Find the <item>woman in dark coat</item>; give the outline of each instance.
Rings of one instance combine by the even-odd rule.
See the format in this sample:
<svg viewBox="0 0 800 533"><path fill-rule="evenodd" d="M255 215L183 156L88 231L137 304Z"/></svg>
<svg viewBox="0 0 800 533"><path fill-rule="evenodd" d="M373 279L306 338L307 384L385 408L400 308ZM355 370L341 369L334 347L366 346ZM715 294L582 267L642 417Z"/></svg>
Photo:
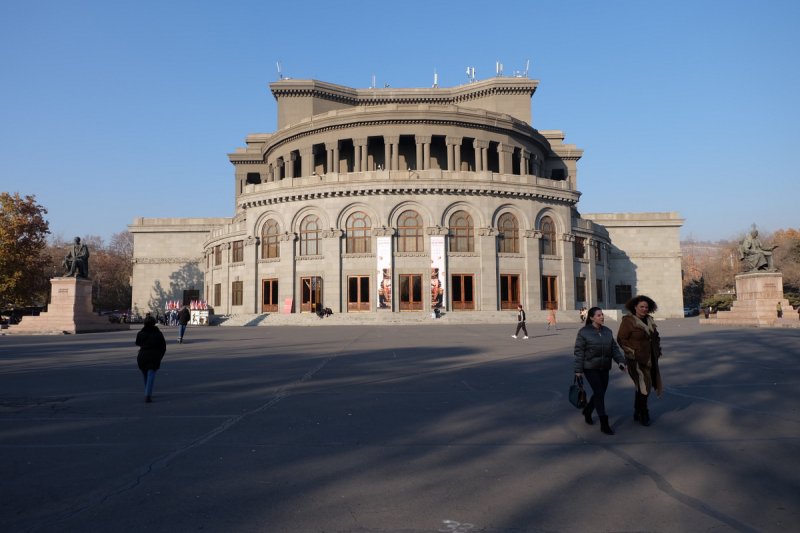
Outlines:
<svg viewBox="0 0 800 533"><path fill-rule="evenodd" d="M160 363L166 351L166 344L165 339L162 333L156 325L156 320L148 314L145 319L143 328L138 333L136 339L136 345L140 347L137 358L137 364L143 375L145 386L145 402L150 403L154 384L155 374L160 367Z"/></svg>
<svg viewBox="0 0 800 533"><path fill-rule="evenodd" d="M613 431L609 425L604 401L609 379L609 371L612 365L612 359L617 362L621 370L625 370L625 358L614 340L613 332L608 328L604 326L604 315L602 309L598 307L592 307L587 313L586 325L577 332L574 351L574 369L576 377L581 378L585 375L592 390L592 397L582 412L587 424L593 424L592 415L593 409L597 410L601 423L601 431L606 434L613 435Z"/></svg>
<svg viewBox="0 0 800 533"><path fill-rule="evenodd" d="M658 361L661 355L660 338L655 322L650 313L658 310L655 302L647 296L639 295L628 301L625 306L630 313L622 318L617 336L617 341L624 352L628 362L628 371L635 385L635 399L634 420L645 426L650 426L650 418L648 408L648 400L650 391L654 388L659 398L663 391L663 385L658 365Z"/></svg>

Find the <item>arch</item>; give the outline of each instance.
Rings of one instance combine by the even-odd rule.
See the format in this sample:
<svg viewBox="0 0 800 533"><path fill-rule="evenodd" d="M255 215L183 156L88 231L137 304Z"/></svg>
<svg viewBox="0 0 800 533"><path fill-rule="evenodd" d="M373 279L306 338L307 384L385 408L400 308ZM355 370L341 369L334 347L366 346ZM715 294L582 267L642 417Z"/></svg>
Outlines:
<svg viewBox="0 0 800 533"><path fill-rule="evenodd" d="M455 212L461 210L465 211L470 214L475 224L475 227L485 227L487 223L483 216L482 210L465 201L457 201L446 207L442 214L441 225L444 226L448 226L450 219Z"/></svg>
<svg viewBox="0 0 800 533"><path fill-rule="evenodd" d="M299 233L301 221L309 214L313 214L318 217L322 228L329 227L329 219L325 212L318 208L313 206L307 206L298 210L294 215L291 223L292 231Z"/></svg>
<svg viewBox="0 0 800 533"><path fill-rule="evenodd" d="M520 249L520 237L519 222L514 213L507 211L498 217L497 228L500 236L499 243L499 252L504 253L519 253Z"/></svg>
<svg viewBox="0 0 800 533"><path fill-rule="evenodd" d="M320 244L322 227L320 219L315 213L308 213L300 222L299 234L300 236L300 250L299 255L303 256L310 255L318 255L320 252Z"/></svg>
<svg viewBox="0 0 800 533"><path fill-rule="evenodd" d="M556 230L555 223L550 215L545 215L540 218L538 228L541 233L541 237L540 241L541 245L541 255L557 255L556 239Z"/></svg>
<svg viewBox="0 0 800 533"><path fill-rule="evenodd" d="M424 251L424 224L423 219L419 212L413 209L408 209L398 214L397 225L397 252L420 252Z"/></svg>
<svg viewBox="0 0 800 533"><path fill-rule="evenodd" d="M261 258L265 259L280 258L280 240L281 226L276 218L268 218L261 227L260 237L261 247Z"/></svg>
<svg viewBox="0 0 800 533"><path fill-rule="evenodd" d="M474 243L475 227L473 217L465 210L457 210L450 216L448 226L450 231L449 248L449 252L475 252L475 247Z"/></svg>
<svg viewBox="0 0 800 533"><path fill-rule="evenodd" d="M354 211L346 220L345 228L346 234L346 253L371 253L371 238L372 222L368 214L363 211Z"/></svg>
<svg viewBox="0 0 800 533"><path fill-rule="evenodd" d="M399 215L406 210L414 210L422 216L424 226L432 226L437 224L429 208L426 206L416 201L403 201L395 206L389 213L389 224L393 227L397 227Z"/></svg>

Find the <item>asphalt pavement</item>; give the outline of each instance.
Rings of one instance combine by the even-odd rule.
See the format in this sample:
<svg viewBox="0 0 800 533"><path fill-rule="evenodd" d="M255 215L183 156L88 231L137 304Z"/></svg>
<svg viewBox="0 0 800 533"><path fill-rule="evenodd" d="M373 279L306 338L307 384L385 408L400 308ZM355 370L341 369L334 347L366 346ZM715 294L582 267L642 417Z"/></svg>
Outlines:
<svg viewBox="0 0 800 533"><path fill-rule="evenodd" d="M176 342L176 328L164 328L169 348L155 383L154 403L144 404L142 378L136 366L135 330L70 336L0 336L0 531L297 532L714 532L797 531L800 520L800 419L795 395L800 385L800 330L700 327L695 318L659 321L664 352L661 364L666 390L661 399L651 399L652 426L643 428L632 420L633 388L627 375L613 369L606 402L615 436L602 435L597 422L590 427L565 398L572 375L572 348L578 323L547 332L542 324L529 324L530 340L511 339L515 324L189 328L183 345Z"/></svg>

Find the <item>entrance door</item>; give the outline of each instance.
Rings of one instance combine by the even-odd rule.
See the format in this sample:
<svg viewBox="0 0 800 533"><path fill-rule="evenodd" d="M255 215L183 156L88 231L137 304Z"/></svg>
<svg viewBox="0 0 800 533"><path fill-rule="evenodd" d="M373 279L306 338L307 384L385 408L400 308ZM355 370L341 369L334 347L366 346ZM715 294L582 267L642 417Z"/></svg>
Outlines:
<svg viewBox="0 0 800 533"><path fill-rule="evenodd" d="M513 275L501 274L500 279L500 306L501 310L510 309L516 309L520 302L520 298L519 275Z"/></svg>
<svg viewBox="0 0 800 533"><path fill-rule="evenodd" d="M399 275L400 291L399 311L414 311L423 310L423 306L422 275L414 274L410 275L406 274Z"/></svg>
<svg viewBox="0 0 800 533"><path fill-rule="evenodd" d="M474 310L474 276L469 274L452 274L451 279L452 310Z"/></svg>
<svg viewBox="0 0 800 533"><path fill-rule="evenodd" d="M321 299L322 289L322 277L305 277L301 279L301 291L302 289L300 312L317 312L321 309L322 303Z"/></svg>
<svg viewBox="0 0 800 533"><path fill-rule="evenodd" d="M348 312L370 311L370 289L371 285L369 276L348 276L348 293L347 308Z"/></svg>
<svg viewBox="0 0 800 533"><path fill-rule="evenodd" d="M542 310L558 309L557 276L542 276L541 290L542 306Z"/></svg>
<svg viewBox="0 0 800 533"><path fill-rule="evenodd" d="M279 311L278 294L278 279L264 279L262 282L262 312L273 312L277 313Z"/></svg>

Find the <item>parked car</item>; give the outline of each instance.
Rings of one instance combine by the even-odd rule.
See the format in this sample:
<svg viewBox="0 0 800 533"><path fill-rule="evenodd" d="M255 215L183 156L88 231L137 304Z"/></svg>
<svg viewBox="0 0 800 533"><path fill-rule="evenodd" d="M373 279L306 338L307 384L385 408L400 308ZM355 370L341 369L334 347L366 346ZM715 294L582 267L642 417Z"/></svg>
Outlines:
<svg viewBox="0 0 800 533"><path fill-rule="evenodd" d="M684 317L688 317L699 316L700 312L699 308L697 307L684 307Z"/></svg>

